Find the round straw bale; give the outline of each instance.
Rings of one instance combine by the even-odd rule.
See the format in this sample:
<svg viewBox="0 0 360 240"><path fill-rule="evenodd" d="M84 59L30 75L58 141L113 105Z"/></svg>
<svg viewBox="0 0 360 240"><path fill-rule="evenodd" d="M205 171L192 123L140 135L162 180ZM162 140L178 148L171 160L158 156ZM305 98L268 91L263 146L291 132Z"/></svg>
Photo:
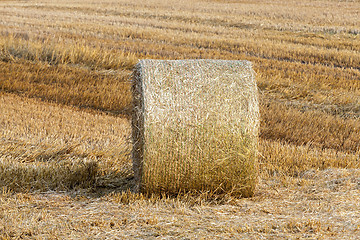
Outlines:
<svg viewBox="0 0 360 240"><path fill-rule="evenodd" d="M207 60L141 60L135 67L133 75L133 86L134 108L132 116L133 166L138 185L137 190L146 193L164 193L175 194L186 191L209 191L216 194L230 194L238 196L251 196L254 191L256 180L256 162L259 119L258 92L251 63L247 61Z"/></svg>

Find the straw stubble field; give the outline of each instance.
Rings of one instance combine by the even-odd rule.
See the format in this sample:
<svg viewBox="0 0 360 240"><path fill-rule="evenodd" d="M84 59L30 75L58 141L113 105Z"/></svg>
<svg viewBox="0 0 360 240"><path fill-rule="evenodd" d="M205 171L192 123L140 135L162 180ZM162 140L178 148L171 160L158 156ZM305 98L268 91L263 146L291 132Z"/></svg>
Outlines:
<svg viewBox="0 0 360 240"><path fill-rule="evenodd" d="M251 239L292 238L357 239L360 235L360 25L359 18L360 1L264 1L171 1L111 1L102 2L66 1L0 1L0 238L54 239L59 238L209 238L247 238ZM241 199L224 196L218 200L206 192L198 196L186 195L175 197L147 197L126 191L134 185L130 156L130 142L131 87L129 76L137 60L142 58L165 59L211 58L215 59L250 60L253 64L260 93L259 177L254 197Z"/></svg>

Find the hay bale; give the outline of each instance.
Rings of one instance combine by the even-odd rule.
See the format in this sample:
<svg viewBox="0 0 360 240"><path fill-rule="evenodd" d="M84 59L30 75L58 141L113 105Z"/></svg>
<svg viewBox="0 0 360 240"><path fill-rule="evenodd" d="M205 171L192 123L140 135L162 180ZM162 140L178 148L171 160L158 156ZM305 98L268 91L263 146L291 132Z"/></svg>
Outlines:
<svg viewBox="0 0 360 240"><path fill-rule="evenodd" d="M205 60L142 60L135 67L133 75L133 86L134 108L132 116L133 166L138 185L137 190L144 193L162 193L175 194L185 191L209 191L216 194L230 194L238 196L252 196L255 187L256 177L256 162L259 119L258 94L251 63L247 61Z"/></svg>

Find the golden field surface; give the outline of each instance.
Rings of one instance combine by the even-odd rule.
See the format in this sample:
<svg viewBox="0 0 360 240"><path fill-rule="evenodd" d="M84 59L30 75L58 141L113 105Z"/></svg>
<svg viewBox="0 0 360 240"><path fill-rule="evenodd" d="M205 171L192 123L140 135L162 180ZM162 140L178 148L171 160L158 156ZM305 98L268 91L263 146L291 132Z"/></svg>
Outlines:
<svg viewBox="0 0 360 240"><path fill-rule="evenodd" d="M327 0L312 1L258 0L251 1L231 0L205 0L183 1L166 0L128 1L122 0L94 1L44 0L14 1L0 0L0 239L306 239L360 239L360 2ZM248 60L253 63L259 90L261 120L259 146L259 171L257 188L253 197L239 199L228 196L218 198L206 193L196 196L190 194L174 197L145 196L129 192L134 183L130 155L131 71L139 58L163 59L198 59L202 58Z"/></svg>

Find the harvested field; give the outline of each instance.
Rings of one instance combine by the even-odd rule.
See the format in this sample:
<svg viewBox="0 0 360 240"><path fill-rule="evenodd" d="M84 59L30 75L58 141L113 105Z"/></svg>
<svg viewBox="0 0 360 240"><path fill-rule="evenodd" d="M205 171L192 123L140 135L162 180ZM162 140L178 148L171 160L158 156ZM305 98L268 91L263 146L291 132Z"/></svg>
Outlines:
<svg viewBox="0 0 360 240"><path fill-rule="evenodd" d="M101 186L103 181L120 181L130 176L131 172L131 165L125 155L130 153L128 146L130 131L129 120L106 115L102 113L82 111L74 107L62 106L43 102L39 100L26 98L3 92L0 96L0 132L1 136L0 143L0 187L20 191L28 191L34 189L43 191L50 190L67 190L81 186L92 187L97 181Z"/></svg>
<svg viewBox="0 0 360 240"><path fill-rule="evenodd" d="M50 1L46 0L14 1L0 1L0 239L114 239L147 239L164 238L187 239L360 239L360 38L359 1L308 0L302 1L265 0L255 1L202 0L190 1L157 0L141 1ZM256 74L260 104L259 162L258 183L253 197L239 199L227 195L220 198L205 192L199 195L185 194L173 197L145 196L127 191L135 185L130 154L132 100L130 74L138 59L218 59L251 61Z"/></svg>

